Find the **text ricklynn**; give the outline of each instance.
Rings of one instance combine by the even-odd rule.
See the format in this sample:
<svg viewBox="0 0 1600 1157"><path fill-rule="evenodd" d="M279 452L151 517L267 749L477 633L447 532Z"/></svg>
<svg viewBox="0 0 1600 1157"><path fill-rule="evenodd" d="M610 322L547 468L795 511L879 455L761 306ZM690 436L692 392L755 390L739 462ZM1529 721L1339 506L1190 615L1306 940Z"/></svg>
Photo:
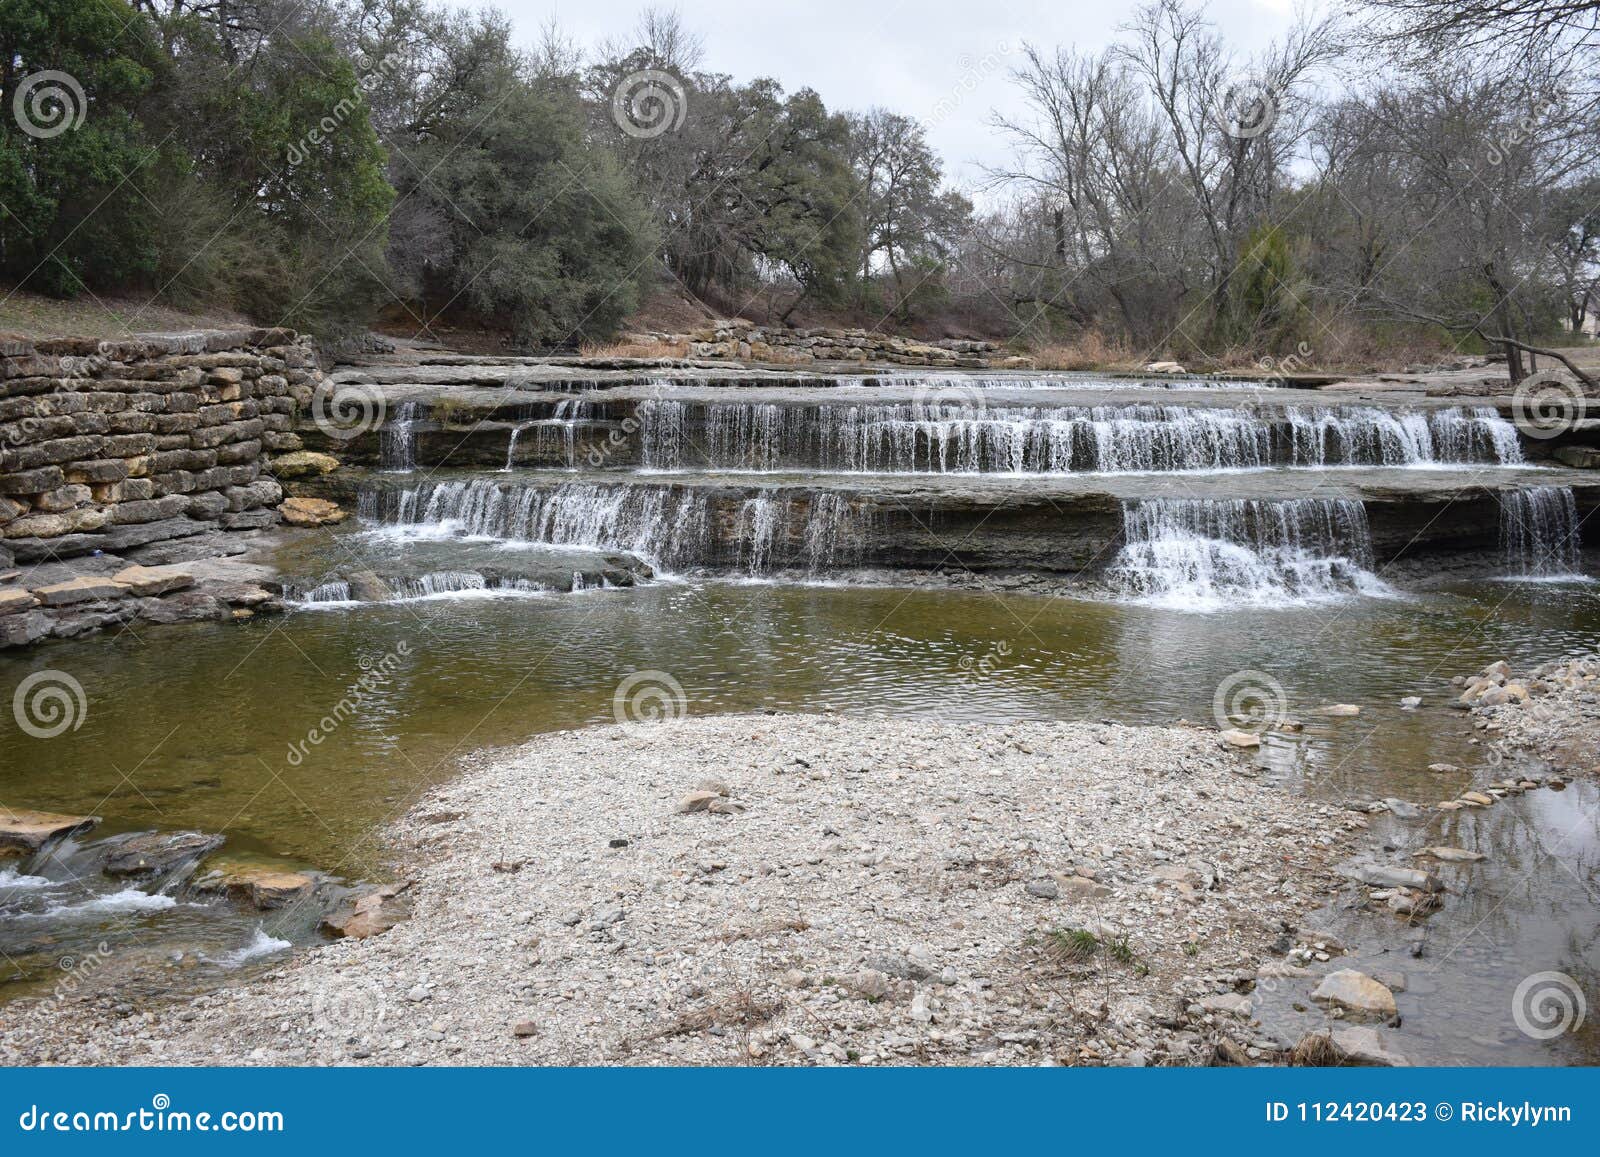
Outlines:
<svg viewBox="0 0 1600 1157"><path fill-rule="evenodd" d="M1503 1102L1461 1102L1458 1117L1459 1121L1505 1124L1515 1127L1525 1124L1533 1128L1543 1123L1571 1123L1571 1111L1569 1106L1535 1106L1527 1102L1517 1105L1509 1105Z"/></svg>

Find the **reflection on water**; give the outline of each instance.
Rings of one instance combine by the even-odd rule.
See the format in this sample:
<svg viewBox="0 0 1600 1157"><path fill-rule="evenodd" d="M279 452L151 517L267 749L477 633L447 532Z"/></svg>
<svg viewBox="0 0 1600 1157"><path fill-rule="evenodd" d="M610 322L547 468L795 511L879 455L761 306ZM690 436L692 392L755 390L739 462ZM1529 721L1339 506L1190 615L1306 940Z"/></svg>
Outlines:
<svg viewBox="0 0 1600 1157"><path fill-rule="evenodd" d="M1291 743L1273 741L1262 756L1271 776L1333 801L1354 795L1439 800L1467 782L1426 770L1430 763L1482 766L1463 717L1445 708L1449 677L1502 657L1529 664L1600 643L1600 599L1591 590L1498 584L1395 601L1357 600L1327 607L1194 615L1105 602L933 591L704 583L525 600L377 604L236 626L195 625L90 639L0 658L0 693L38 669L64 669L82 683L90 705L82 728L46 742L8 731L1 756L0 796L7 804L104 815L108 831L153 827L226 832L231 851L277 855L353 878L381 873L385 853L377 830L469 751L610 719L616 684L632 670L667 670L684 686L694 712L833 709L996 721L1025 718L1210 721L1216 686L1235 671L1261 671L1279 682L1306 731ZM1492 853L1488 864L1453 870L1463 889L1434 921L1429 956L1409 963L1402 1048L1416 1058L1498 1060L1484 1040L1501 1038L1513 978L1550 967L1583 975L1597 1004L1594 791L1577 784L1565 794L1538 792L1491 809L1449 818ZM1524 1061L1600 1056L1591 1033L1548 1045L1495 1045ZM1308 712L1328 701L1362 704L1359 719L1317 722ZM1400 832L1406 846L1456 840L1458 833ZM1462 1014L1464 1029L1444 1032L1440 1002ZM1400 711L1400 697L1421 694L1422 710ZM241 936L237 952L264 944Z"/></svg>

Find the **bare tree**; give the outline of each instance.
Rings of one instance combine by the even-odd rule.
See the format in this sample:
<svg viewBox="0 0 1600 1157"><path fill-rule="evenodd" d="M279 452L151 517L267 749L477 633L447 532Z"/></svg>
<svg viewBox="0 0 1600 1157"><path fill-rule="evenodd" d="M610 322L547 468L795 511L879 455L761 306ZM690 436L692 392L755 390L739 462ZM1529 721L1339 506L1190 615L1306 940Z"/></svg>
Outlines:
<svg viewBox="0 0 1600 1157"><path fill-rule="evenodd" d="M1600 43L1600 0L1369 0L1368 7L1376 8L1390 17L1381 35L1387 38L1398 35L1429 54L1464 46L1497 48L1510 47L1535 55L1556 45L1571 53Z"/></svg>
<svg viewBox="0 0 1600 1157"><path fill-rule="evenodd" d="M1209 242L1210 335L1213 340L1229 303L1230 286L1248 231L1265 216L1310 125L1308 90L1317 72L1333 61L1341 50L1331 18L1313 22L1302 16L1285 39L1257 57L1241 59L1231 52L1205 16L1204 9L1181 0L1157 0L1138 11L1130 27L1132 42L1120 50L1135 75L1142 78L1168 128L1171 148L1190 193L1199 207Z"/></svg>
<svg viewBox="0 0 1600 1157"><path fill-rule="evenodd" d="M1598 156L1595 133L1557 62L1547 57L1542 68L1519 67L1494 76L1473 61L1441 65L1402 81L1393 80L1343 107L1339 114L1355 125L1359 141L1328 174L1357 215L1379 222L1380 263L1373 276L1346 284L1350 304L1368 316L1407 319L1439 327L1460 339L1476 337L1504 352L1512 384L1521 381L1543 356L1562 363L1582 381L1592 380L1565 354L1539 339L1562 320L1559 249L1573 222L1572 211L1560 209L1574 187L1589 182Z"/></svg>

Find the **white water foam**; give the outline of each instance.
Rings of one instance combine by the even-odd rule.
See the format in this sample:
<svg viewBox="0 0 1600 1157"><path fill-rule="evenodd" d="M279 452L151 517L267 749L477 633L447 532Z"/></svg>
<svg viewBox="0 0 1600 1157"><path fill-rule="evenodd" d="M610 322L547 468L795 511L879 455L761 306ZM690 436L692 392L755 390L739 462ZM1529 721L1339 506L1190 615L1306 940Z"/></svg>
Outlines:
<svg viewBox="0 0 1600 1157"><path fill-rule="evenodd" d="M147 893L131 887L81 902L56 905L42 912L29 914L38 918L69 918L120 913L138 913L164 911L177 906L177 901L171 896Z"/></svg>
<svg viewBox="0 0 1600 1157"><path fill-rule="evenodd" d="M267 933L262 926L258 925L250 941L240 948L214 956L202 956L207 962L226 968L237 968L252 960L286 950L293 946L290 941L274 937Z"/></svg>
<svg viewBox="0 0 1600 1157"><path fill-rule="evenodd" d="M1229 609L1304 606L1358 595L1391 596L1395 593L1372 572L1372 548L1364 507L1357 501L1305 499L1284 501L1156 499L1124 505L1125 544L1108 570L1108 581L1122 598L1168 609L1206 612Z"/></svg>
<svg viewBox="0 0 1600 1157"><path fill-rule="evenodd" d="M0 869L0 889L30 890L52 886L54 882L47 878L22 874L16 867Z"/></svg>
<svg viewBox="0 0 1600 1157"><path fill-rule="evenodd" d="M470 542L474 538L628 551L648 561L657 572L672 573L702 568L757 574L793 569L810 572L846 565L859 556L865 545L863 519L846 498L836 494L761 490L743 497L733 514L735 535L719 530L720 500L693 488L664 485L612 485L569 483L553 487L528 486L488 479L428 483L388 496L384 517L391 522L431 528L428 534L452 533Z"/></svg>

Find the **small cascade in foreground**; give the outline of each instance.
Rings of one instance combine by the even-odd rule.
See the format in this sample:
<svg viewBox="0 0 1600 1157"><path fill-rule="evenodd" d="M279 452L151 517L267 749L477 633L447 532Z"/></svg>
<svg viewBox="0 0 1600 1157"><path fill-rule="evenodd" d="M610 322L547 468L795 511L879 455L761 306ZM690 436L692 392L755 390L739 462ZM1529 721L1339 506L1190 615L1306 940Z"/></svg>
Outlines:
<svg viewBox="0 0 1600 1157"><path fill-rule="evenodd" d="M859 561L865 546L863 522L846 499L830 493L767 491L735 496L670 485L607 485L577 482L548 487L480 479L431 483L384 495L369 506L373 517L390 524L441 527L467 537L628 551L667 571L730 570L755 576L793 569L814 572Z"/></svg>
<svg viewBox="0 0 1600 1157"><path fill-rule="evenodd" d="M380 576L388 597L375 598L365 594L359 600L349 581L334 580L303 589L290 587L285 593L290 602L305 606L347 604L359 601L405 601L481 592L487 594L528 594L542 592L548 588L532 580L516 577L485 576L477 571L435 571L420 575Z"/></svg>
<svg viewBox="0 0 1600 1157"><path fill-rule="evenodd" d="M347 603L353 601L350 584L343 580L335 580L316 585L308 589L302 589L289 586L285 588L285 597L289 602L299 604L318 604Z"/></svg>
<svg viewBox="0 0 1600 1157"><path fill-rule="evenodd" d="M1524 461L1514 427L1491 408L1479 407L1396 414L1374 407L1292 407L1274 413L1245 408L1147 405L1034 407L933 399L883 404L824 403L808 406L748 402L710 403L649 399L638 406L639 461L645 469L667 471L698 469L762 472L796 469L873 473L1040 473L1189 471L1260 468L1277 465L1319 467L1339 465L1408 466L1475 463L1511 465Z"/></svg>
<svg viewBox="0 0 1600 1157"><path fill-rule="evenodd" d="M1108 581L1123 595L1176 609L1210 610L1233 606L1269 606L1318 601L1350 594L1386 594L1389 590L1372 572L1374 561L1369 527L1363 503L1349 499L1235 500L1154 499L1127 503L1123 508L1125 543L1108 572Z"/></svg>
<svg viewBox="0 0 1600 1157"><path fill-rule="evenodd" d="M398 404L380 429L380 468L387 472L408 473L415 469L415 426L428 417L429 410L425 403L406 401Z"/></svg>
<svg viewBox="0 0 1600 1157"><path fill-rule="evenodd" d="M1570 487L1540 486L1501 492L1500 497L1500 542L1507 569L1514 576L1535 579L1556 579L1582 577L1581 539L1575 494Z"/></svg>

